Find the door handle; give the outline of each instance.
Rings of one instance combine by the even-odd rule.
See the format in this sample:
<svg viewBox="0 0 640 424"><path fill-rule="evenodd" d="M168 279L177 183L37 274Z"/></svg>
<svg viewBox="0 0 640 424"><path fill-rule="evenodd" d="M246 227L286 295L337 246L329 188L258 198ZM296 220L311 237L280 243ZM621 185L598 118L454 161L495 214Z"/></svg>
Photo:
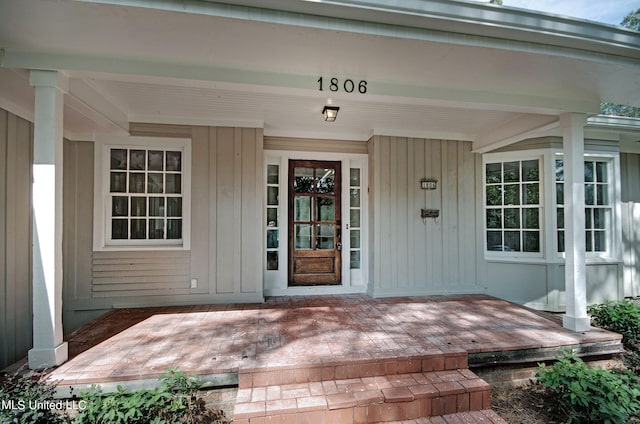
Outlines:
<svg viewBox="0 0 640 424"><path fill-rule="evenodd" d="M342 243L340 242L339 241L336 245L336 249L339 251L343 250L342 249Z"/></svg>

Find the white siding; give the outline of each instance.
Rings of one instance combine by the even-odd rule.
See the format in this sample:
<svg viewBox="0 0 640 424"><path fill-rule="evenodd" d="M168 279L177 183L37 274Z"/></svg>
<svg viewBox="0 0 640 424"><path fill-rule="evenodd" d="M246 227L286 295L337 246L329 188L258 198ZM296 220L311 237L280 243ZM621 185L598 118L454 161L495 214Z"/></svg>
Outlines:
<svg viewBox="0 0 640 424"><path fill-rule="evenodd" d="M2 237L0 241L0 310L0 369L22 358L32 346L32 330L31 273L32 263L31 245L32 241L31 230L31 168L33 149L33 128L30 123L12 114L0 109L0 233Z"/></svg>
<svg viewBox="0 0 640 424"><path fill-rule="evenodd" d="M623 260L623 283L625 296L640 296L640 154L621 153L620 157L621 169L621 197Z"/></svg>
<svg viewBox="0 0 640 424"><path fill-rule="evenodd" d="M484 289L477 284L476 225L476 156L471 151L471 143L398 137L375 136L369 141L370 167L370 248L373 253L370 272L370 292L375 296L383 296L480 292ZM419 183L421 178L434 178L438 180L437 190L422 190ZM440 209L440 217L436 219L421 219L420 208Z"/></svg>

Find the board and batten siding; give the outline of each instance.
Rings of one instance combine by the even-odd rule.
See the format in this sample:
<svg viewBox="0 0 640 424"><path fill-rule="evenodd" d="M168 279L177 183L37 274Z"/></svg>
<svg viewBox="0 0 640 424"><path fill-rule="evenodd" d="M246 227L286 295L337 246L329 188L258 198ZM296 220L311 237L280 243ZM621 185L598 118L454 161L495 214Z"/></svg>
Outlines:
<svg viewBox="0 0 640 424"><path fill-rule="evenodd" d="M0 274L2 278L0 295L0 370L24 357L32 346L32 257L31 168L33 152L33 127L31 123L0 108L0 232L2 236L0 243Z"/></svg>
<svg viewBox="0 0 640 424"><path fill-rule="evenodd" d="M374 297L406 295L443 294L482 292L482 287L478 285L477 270L476 171L479 157L471 152L471 143L466 142L383 136L373 136L369 143L370 181L370 286L369 291ZM420 183L421 178L433 178L438 181L436 190L421 190ZM440 218L420 218L421 208L440 210Z"/></svg>
<svg viewBox="0 0 640 424"><path fill-rule="evenodd" d="M191 138L191 250L161 250L93 251L93 181L94 143L65 141L64 218L65 243L64 248L65 285L64 292L64 331L70 331L114 307L157 306L161 305L236 302L262 302L262 226L255 214L262 212L263 192L263 138L262 129L214 127L195 127L131 124L131 135L144 135ZM192 279L197 280L196 287L191 286Z"/></svg>
<svg viewBox="0 0 640 424"><path fill-rule="evenodd" d="M623 262L623 276L624 296L631 297L640 296L640 154L630 153L620 153L621 180L621 204L622 226Z"/></svg>

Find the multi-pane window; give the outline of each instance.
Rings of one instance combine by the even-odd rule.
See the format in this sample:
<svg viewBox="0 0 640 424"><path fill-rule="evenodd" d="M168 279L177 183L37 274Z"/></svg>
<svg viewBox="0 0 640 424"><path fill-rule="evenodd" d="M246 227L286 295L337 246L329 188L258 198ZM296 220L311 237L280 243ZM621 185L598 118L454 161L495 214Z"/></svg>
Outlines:
<svg viewBox="0 0 640 424"><path fill-rule="evenodd" d="M350 269L361 269L361 204L361 170L358 168L350 168L349 192L350 194L350 216L349 223L350 245Z"/></svg>
<svg viewBox="0 0 640 424"><path fill-rule="evenodd" d="M518 252L539 253L541 249L541 205L540 192L541 188L540 173L540 159L485 163L485 211L486 247L488 251L497 252Z"/></svg>
<svg viewBox="0 0 640 424"><path fill-rule="evenodd" d="M610 190L609 165L607 161L599 160L585 160L584 164L585 200L586 252L606 252L612 211ZM558 252L565 252L564 210L564 165L562 159L557 159L555 163L556 173L556 188Z"/></svg>
<svg viewBox="0 0 640 424"><path fill-rule="evenodd" d="M269 164L267 167L267 195L266 218L266 266L267 270L279 270L279 218L278 214L279 200L279 165Z"/></svg>
<svg viewBox="0 0 640 424"><path fill-rule="evenodd" d="M128 241L175 244L179 243L183 237L183 150L166 150L147 148L109 147L109 171L108 208L110 215L108 226L108 239L116 244Z"/></svg>

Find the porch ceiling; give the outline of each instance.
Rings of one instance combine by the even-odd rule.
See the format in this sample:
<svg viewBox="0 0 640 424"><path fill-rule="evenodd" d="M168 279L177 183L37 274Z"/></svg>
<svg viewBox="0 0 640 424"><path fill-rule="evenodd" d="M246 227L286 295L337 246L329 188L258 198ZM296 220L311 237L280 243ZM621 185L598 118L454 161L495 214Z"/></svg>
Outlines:
<svg viewBox="0 0 640 424"><path fill-rule="evenodd" d="M0 104L30 119L33 107L33 91L29 86L27 69L60 69L69 77L69 91L65 97L65 136L75 139L90 139L101 133L126 133L130 122L249 126L264 127L266 135L365 140L374 133L475 141L476 149L500 141L507 142L526 132L552 127L562 111L596 113L601 99L640 105L640 50L617 42L614 54L586 54L579 43L558 42L560 46L495 38L503 35L486 23L484 28L491 37L482 35L482 28L462 28L459 21L452 28L465 33L444 33L442 19L365 14L368 21L354 20L354 11L326 6L330 16L320 19L309 2L274 2L284 9L277 12L248 6L236 7L210 2L187 2L183 7L192 13L77 1L9 0L0 4ZM337 121L330 124L322 121L321 110L326 103L341 107ZM598 28L605 38L632 41L636 36L614 28ZM339 92L328 91L328 81L335 76L341 82ZM347 94L342 88L346 78L355 82L355 91ZM367 94L356 92L359 81L367 81ZM324 77L324 90L319 92L317 78ZM166 10L172 2L159 2ZM300 5L288 11L284 5ZM541 27L547 22L537 15ZM564 19L565 23L581 24Z"/></svg>

